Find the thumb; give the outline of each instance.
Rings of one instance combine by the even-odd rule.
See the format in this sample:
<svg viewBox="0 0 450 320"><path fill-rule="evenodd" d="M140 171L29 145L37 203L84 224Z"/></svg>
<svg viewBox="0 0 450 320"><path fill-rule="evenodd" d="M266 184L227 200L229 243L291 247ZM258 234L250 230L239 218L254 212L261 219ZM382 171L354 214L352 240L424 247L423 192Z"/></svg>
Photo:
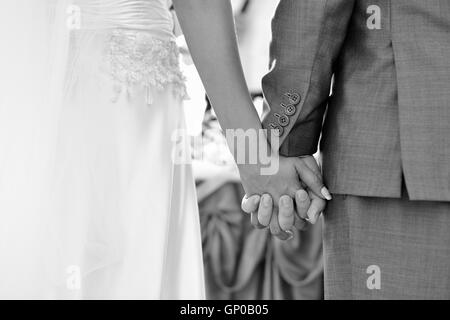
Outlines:
<svg viewBox="0 0 450 320"><path fill-rule="evenodd" d="M325 187L322 179L322 175L316 172L312 169L305 163L303 159L297 158L294 163L295 163L295 167L298 174L301 180L314 194L322 199L328 200L332 199L331 195L327 188Z"/></svg>

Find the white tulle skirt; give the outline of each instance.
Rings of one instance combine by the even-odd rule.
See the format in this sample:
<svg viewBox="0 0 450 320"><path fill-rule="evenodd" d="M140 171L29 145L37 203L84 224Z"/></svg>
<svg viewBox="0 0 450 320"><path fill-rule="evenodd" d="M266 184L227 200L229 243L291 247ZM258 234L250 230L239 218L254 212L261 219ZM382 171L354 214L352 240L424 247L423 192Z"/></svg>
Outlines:
<svg viewBox="0 0 450 320"><path fill-rule="evenodd" d="M102 55L100 39L94 39L93 46L80 53L61 106L33 98L40 95L32 90L19 94L17 87L32 88L34 81L44 81L44 77L36 77L20 82L8 82L10 91L0 99L0 298L76 299L204 299L203 270L199 219L193 178L190 163L173 163L173 132L184 129L184 118L181 99L169 85L163 90L151 90L152 102L147 104L148 90L137 85L121 93L114 101L114 84ZM180 142L178 148L188 147Z"/></svg>

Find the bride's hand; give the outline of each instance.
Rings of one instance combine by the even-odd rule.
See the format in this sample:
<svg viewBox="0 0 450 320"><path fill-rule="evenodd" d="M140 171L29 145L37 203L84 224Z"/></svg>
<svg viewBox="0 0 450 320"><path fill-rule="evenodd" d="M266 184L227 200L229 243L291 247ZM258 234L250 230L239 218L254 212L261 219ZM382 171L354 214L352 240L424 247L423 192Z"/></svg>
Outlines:
<svg viewBox="0 0 450 320"><path fill-rule="evenodd" d="M262 127L259 117L253 105L240 60L233 18L232 7L230 1L216 0L205 1L201 0L173 0L174 5L194 62L216 113L223 130L253 130L258 133ZM260 195L267 193L272 197L276 214L279 207L280 198L284 199L283 203L287 204L279 214L288 217L287 223L281 221L284 228L291 224L294 205L292 199L295 195L296 191L301 189L300 179L320 198L323 185L312 170L308 169L305 162L297 158L280 158L279 169L275 174L268 176L262 175L260 168L249 166L240 166L240 171L245 191L250 195ZM271 231L277 233L281 229L277 219L271 219ZM232 153L241 150L234 150L230 147ZM289 198L281 197L286 194ZM267 143L266 138L263 143ZM266 148L260 150L270 150Z"/></svg>

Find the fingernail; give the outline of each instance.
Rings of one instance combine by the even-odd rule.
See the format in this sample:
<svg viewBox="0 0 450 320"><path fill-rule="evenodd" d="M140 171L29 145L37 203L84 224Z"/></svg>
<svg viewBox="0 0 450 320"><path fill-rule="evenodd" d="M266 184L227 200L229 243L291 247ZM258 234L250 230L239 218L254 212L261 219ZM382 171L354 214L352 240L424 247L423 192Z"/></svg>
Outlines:
<svg viewBox="0 0 450 320"><path fill-rule="evenodd" d="M282 198L281 199L281 203L283 206L287 206L291 203L289 203L289 198L285 197L284 197Z"/></svg>
<svg viewBox="0 0 450 320"><path fill-rule="evenodd" d="M271 204L269 196L263 195L262 200L264 207L269 207Z"/></svg>
<svg viewBox="0 0 450 320"><path fill-rule="evenodd" d="M332 197L329 191L326 187L324 187L321 189L321 193L325 198L327 200L332 200Z"/></svg>
<svg viewBox="0 0 450 320"><path fill-rule="evenodd" d="M317 222L318 216L318 214L316 213L312 213L314 214L310 216L308 213L308 219L309 223L313 224L313 225Z"/></svg>
<svg viewBox="0 0 450 320"><path fill-rule="evenodd" d="M298 192L297 194L300 201L302 201L302 202L307 200L309 196L308 196L307 192L303 191L302 192Z"/></svg>

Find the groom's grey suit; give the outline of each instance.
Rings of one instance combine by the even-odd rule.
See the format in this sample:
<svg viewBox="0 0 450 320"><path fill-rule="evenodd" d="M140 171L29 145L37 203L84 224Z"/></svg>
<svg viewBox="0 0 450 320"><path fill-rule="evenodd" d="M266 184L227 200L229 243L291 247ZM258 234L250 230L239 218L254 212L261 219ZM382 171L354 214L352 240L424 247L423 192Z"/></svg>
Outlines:
<svg viewBox="0 0 450 320"><path fill-rule="evenodd" d="M450 297L450 287L450 226L450 0L281 0L272 24L271 71L263 78L263 91L270 109L264 117L263 126L268 129L276 129L281 139L280 153L289 157L316 153L320 136L325 183L335 196L325 215L325 263L326 293L329 298L349 297ZM384 288L371 290L366 285L366 266L380 264ZM425 266L398 263L399 254L411 263L418 256L426 257Z"/></svg>

